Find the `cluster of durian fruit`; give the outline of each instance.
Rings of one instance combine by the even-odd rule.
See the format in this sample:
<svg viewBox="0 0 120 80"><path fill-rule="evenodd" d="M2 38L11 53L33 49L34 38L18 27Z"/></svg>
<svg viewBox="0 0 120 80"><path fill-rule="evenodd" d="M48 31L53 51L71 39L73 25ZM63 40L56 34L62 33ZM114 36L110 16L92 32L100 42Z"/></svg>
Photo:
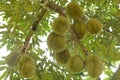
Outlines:
<svg viewBox="0 0 120 80"><path fill-rule="evenodd" d="M93 35L95 35L99 33L102 29L103 28L101 23L98 19L94 18L91 18L87 20L82 19L85 17L84 14L82 7L77 3L76 2L72 2L68 4L66 8L66 13L68 16L69 17L73 20L72 26L71 26L78 39L81 40L85 37L85 33L88 32L92 34Z"/></svg>
<svg viewBox="0 0 120 80"><path fill-rule="evenodd" d="M20 53L16 52L11 52L10 54L6 56L5 60L8 66L9 66L13 68L17 67L16 68L17 70L22 77L27 78L31 78L35 75L35 71L36 69L34 60L30 55L26 54L26 53L21 55Z"/></svg>
<svg viewBox="0 0 120 80"><path fill-rule="evenodd" d="M52 32L48 35L47 42L48 48L53 51L55 58L56 59L58 63L65 64L66 64L66 63L68 60L70 56L69 50L67 49L66 40L65 34L67 33L70 27L69 22L65 16L60 16L55 19L54 20L52 24Z"/></svg>
<svg viewBox="0 0 120 80"><path fill-rule="evenodd" d="M54 20L51 26L52 26L52 32L48 35L47 39L47 43L49 50L53 52L55 60L56 60L58 64L65 65L70 71L74 73L78 73L82 71L84 69L88 72L89 76L94 77L99 77L103 70L103 66L102 59L101 60L100 56L93 54L89 54L84 61L80 55L77 55L71 56L69 49L67 47L66 40L67 40L65 36L70 29L71 28L76 35L79 40L82 40L84 38L85 34L87 31L92 34L94 35L99 33L102 29L102 25L100 21L96 19L90 19L86 22L85 22L82 20L83 16L83 11L79 4L74 2L71 2L67 5L66 10L66 16L62 16L62 15L59 16L55 19ZM72 20L72 26L71 26L69 18L70 19Z"/></svg>

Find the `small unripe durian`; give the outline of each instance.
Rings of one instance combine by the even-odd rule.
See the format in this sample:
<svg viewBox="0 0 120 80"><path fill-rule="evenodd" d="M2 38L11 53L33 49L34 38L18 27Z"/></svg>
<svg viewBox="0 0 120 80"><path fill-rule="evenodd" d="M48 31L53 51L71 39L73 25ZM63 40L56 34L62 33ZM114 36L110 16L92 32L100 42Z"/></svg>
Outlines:
<svg viewBox="0 0 120 80"><path fill-rule="evenodd" d="M52 25L52 29L54 33L55 32L57 34L62 35L66 33L69 29L69 23L67 19L63 16L59 16L59 17L55 19Z"/></svg>
<svg viewBox="0 0 120 80"><path fill-rule="evenodd" d="M66 12L68 16L72 18L73 20L77 20L82 18L83 14L83 10L82 9L79 5L79 4L75 2L72 2L68 4L66 8Z"/></svg>
<svg viewBox="0 0 120 80"><path fill-rule="evenodd" d="M92 34L96 34L100 32L102 29L103 28L101 22L99 20L95 19L91 19L89 20L88 20L87 24L87 28L88 32Z"/></svg>
<svg viewBox="0 0 120 80"><path fill-rule="evenodd" d="M120 65L119 67L115 73L114 72L113 76L111 80L120 80Z"/></svg>
<svg viewBox="0 0 120 80"><path fill-rule="evenodd" d="M17 52L12 52L8 55L7 56L5 59L6 63L10 66L12 66L16 65L17 62L19 57L19 53L18 55Z"/></svg>
<svg viewBox="0 0 120 80"><path fill-rule="evenodd" d="M21 75L25 78L32 78L30 77L34 76L35 72L36 67L35 69L35 63L33 58L26 54L25 54L23 55L22 55L19 61L18 68Z"/></svg>
<svg viewBox="0 0 120 80"><path fill-rule="evenodd" d="M76 56L71 56L68 61L68 66L71 71L77 73L75 72L79 72L82 71L84 66L83 61L83 59L78 55L74 55Z"/></svg>
<svg viewBox="0 0 120 80"><path fill-rule="evenodd" d="M91 54L87 56L86 61L86 69L88 73L89 76L94 77L99 77L103 70L103 66L102 59L97 55Z"/></svg>
<svg viewBox="0 0 120 80"><path fill-rule="evenodd" d="M32 78L30 77L34 76L35 72L35 65L28 62L29 63L24 64L21 68L20 73L23 77L28 78Z"/></svg>
<svg viewBox="0 0 120 80"><path fill-rule="evenodd" d="M56 53L55 54L55 58L58 63L62 64L66 64L67 63L70 56L69 50L67 49L63 50L62 52Z"/></svg>
<svg viewBox="0 0 120 80"><path fill-rule="evenodd" d="M77 20L77 22L76 20L72 27L73 30L78 38L78 39L82 40L80 39L83 39L85 34L87 30L86 29L85 23L81 21Z"/></svg>
<svg viewBox="0 0 120 80"><path fill-rule="evenodd" d="M57 33L51 32L48 37L47 40L47 44L49 49L54 51L55 52L59 52L63 51L66 47L66 40L64 36L56 34Z"/></svg>

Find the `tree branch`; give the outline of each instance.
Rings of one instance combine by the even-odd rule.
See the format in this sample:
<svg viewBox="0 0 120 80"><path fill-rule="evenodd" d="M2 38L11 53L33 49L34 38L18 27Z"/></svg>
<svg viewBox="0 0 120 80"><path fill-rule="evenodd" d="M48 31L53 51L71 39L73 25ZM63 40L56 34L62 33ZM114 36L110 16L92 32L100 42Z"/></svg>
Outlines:
<svg viewBox="0 0 120 80"><path fill-rule="evenodd" d="M58 13L60 13L58 14L64 16L66 15L62 12L64 12L64 8L55 4L53 1L49 1L51 2L47 2L49 3L46 5L49 9L54 11Z"/></svg>
<svg viewBox="0 0 120 80"><path fill-rule="evenodd" d="M28 35L26 39L25 40L24 45L22 49L21 53L25 52L25 51L29 44L29 42L35 30L36 32L38 25L40 21L43 17L45 14L47 10L46 9L42 9L40 13L37 18L33 23L31 30L30 30Z"/></svg>

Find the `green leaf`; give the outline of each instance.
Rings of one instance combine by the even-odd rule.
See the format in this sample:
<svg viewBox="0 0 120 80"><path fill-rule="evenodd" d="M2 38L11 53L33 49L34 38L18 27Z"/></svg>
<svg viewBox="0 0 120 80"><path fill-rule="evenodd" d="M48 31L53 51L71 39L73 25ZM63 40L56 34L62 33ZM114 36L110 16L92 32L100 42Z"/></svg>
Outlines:
<svg viewBox="0 0 120 80"><path fill-rule="evenodd" d="M9 67L6 66L1 66L0 69L1 72L3 70Z"/></svg>
<svg viewBox="0 0 120 80"><path fill-rule="evenodd" d="M3 78L6 78L9 72L8 68L7 70L3 72L4 73L0 76L0 80L3 80Z"/></svg>
<svg viewBox="0 0 120 80"><path fill-rule="evenodd" d="M5 65L6 63L6 61L4 60L0 60L0 65Z"/></svg>

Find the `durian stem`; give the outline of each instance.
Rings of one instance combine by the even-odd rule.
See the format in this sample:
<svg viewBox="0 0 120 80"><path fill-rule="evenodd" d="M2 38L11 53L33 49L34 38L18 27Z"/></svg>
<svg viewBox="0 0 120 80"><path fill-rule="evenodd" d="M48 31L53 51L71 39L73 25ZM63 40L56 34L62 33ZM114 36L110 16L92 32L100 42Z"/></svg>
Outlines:
<svg viewBox="0 0 120 80"><path fill-rule="evenodd" d="M85 48L84 47L82 43L81 43L72 29L71 27L70 30L70 31L72 35L75 42L78 43L82 50L85 54L86 55L88 55L88 50Z"/></svg>
<svg viewBox="0 0 120 80"><path fill-rule="evenodd" d="M47 11L46 9L42 9L40 13L36 19L33 23L31 30L30 30L28 35L26 39L25 40L21 53L25 52L29 44L29 42L35 30L36 32L38 25L40 21L43 17Z"/></svg>

